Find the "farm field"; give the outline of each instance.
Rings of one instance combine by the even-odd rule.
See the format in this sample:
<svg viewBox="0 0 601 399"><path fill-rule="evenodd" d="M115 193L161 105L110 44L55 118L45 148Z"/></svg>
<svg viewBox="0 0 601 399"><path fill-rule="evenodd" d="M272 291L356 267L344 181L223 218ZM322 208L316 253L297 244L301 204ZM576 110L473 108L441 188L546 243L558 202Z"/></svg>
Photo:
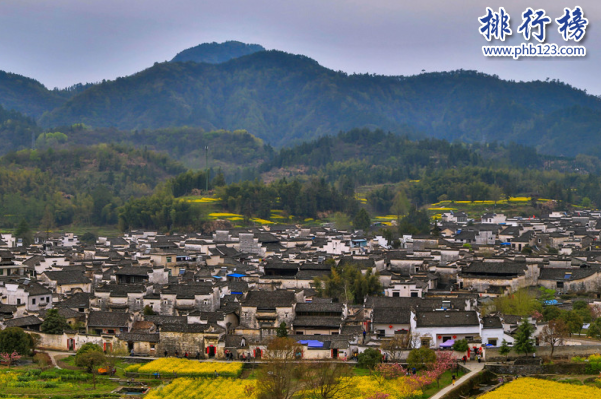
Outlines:
<svg viewBox="0 0 601 399"><path fill-rule="evenodd" d="M125 372L136 372L142 374L149 374L159 373L167 377L176 374L183 377L214 377L216 372L219 376L228 377L238 377L242 373L243 363L239 362L224 363L222 362L200 362L192 360L172 358L162 358L143 365L133 365L126 368Z"/></svg>
<svg viewBox="0 0 601 399"><path fill-rule="evenodd" d="M589 399L601 397L601 389L593 387L581 385L576 385L532 378L520 378L504 385L497 389L482 396L482 399L530 399L534 398L555 399Z"/></svg>

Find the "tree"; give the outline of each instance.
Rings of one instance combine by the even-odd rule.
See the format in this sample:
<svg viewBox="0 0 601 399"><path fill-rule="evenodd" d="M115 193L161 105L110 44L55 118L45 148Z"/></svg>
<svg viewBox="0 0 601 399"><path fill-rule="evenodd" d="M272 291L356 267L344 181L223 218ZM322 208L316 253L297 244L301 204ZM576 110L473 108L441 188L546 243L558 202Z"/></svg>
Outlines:
<svg viewBox="0 0 601 399"><path fill-rule="evenodd" d="M504 314L527 316L531 314L533 310L542 310L542 306L534 294L533 294L526 289L521 289L506 296L498 297L494 300L494 303L496 310Z"/></svg>
<svg viewBox="0 0 601 399"><path fill-rule="evenodd" d="M16 352L20 355L28 355L30 351L31 347L32 340L30 336L22 329L18 327L8 327L1 331L0 332L0 353L11 353Z"/></svg>
<svg viewBox="0 0 601 399"><path fill-rule="evenodd" d="M11 353L0 353L0 358L7 364L8 368L15 362L21 358L22 356L20 355L15 351Z"/></svg>
<svg viewBox="0 0 601 399"><path fill-rule="evenodd" d="M352 369L349 365L339 363L313 362L306 365L307 369L305 392L305 397L311 399L340 399L347 398L353 387L352 379L353 375Z"/></svg>
<svg viewBox="0 0 601 399"><path fill-rule="evenodd" d="M582 300L577 300L579 301L575 301L572 306L573 310L575 311L588 308L588 304L586 301Z"/></svg>
<svg viewBox="0 0 601 399"><path fill-rule="evenodd" d="M469 347L468 342L466 339L460 339L455 341L452 347L453 350L459 352L465 352L467 351Z"/></svg>
<svg viewBox="0 0 601 399"><path fill-rule="evenodd" d="M396 194L393 200L393 203L390 209L391 213L397 216L397 221L400 222L401 216L407 214L411 206L411 205L405 194L404 190L399 190Z"/></svg>
<svg viewBox="0 0 601 399"><path fill-rule="evenodd" d="M594 322L591 323L587 332L587 336L591 337L592 338L601 339L601 318L597 318Z"/></svg>
<svg viewBox="0 0 601 399"><path fill-rule="evenodd" d="M508 360L508 356L512 349L508 344L506 340L504 339L503 338L501 346L499 348L499 353L502 355L506 356L506 360Z"/></svg>
<svg viewBox="0 0 601 399"><path fill-rule="evenodd" d="M422 234L430 234L430 220L426 212L422 210L418 210L412 207L408 214L402 219L399 225L399 234L404 235L411 234L409 235Z"/></svg>
<svg viewBox="0 0 601 399"><path fill-rule="evenodd" d="M89 245L93 245L96 243L97 237L94 233L90 232L87 232L85 233L78 239L82 242Z"/></svg>
<svg viewBox="0 0 601 399"><path fill-rule="evenodd" d="M366 349L366 350L359 354L358 359L358 364L357 362L358 367L367 369L372 370L376 367L376 365L380 363L382 359L382 354L378 350L371 348Z"/></svg>
<svg viewBox="0 0 601 399"><path fill-rule="evenodd" d="M63 334L64 330L69 329L69 326L64 316L60 315L57 309L51 309L47 311L44 321L41 326L41 331L48 334Z"/></svg>
<svg viewBox="0 0 601 399"><path fill-rule="evenodd" d="M419 342L419 334L415 333L408 333L404 334L396 334L389 340L382 343L381 346L382 351L388 353L392 361L400 361L401 359L402 352L407 349L411 349L415 347L417 342Z"/></svg>
<svg viewBox="0 0 601 399"><path fill-rule="evenodd" d="M319 278L314 278L314 284L319 296L330 298L338 298L341 302L358 304L362 303L366 295L381 295L382 289L378 273L373 274L369 269L364 275L361 271L360 268L353 264L336 265L332 259L331 263L332 267L330 275Z"/></svg>
<svg viewBox="0 0 601 399"><path fill-rule="evenodd" d="M40 335L40 334L35 333L31 333L29 334L30 340L30 346L31 350L35 352L42 340L42 338Z"/></svg>
<svg viewBox="0 0 601 399"><path fill-rule="evenodd" d="M363 208L361 208L357 213L354 218L353 221L353 225L356 229L363 230L367 230L371 225L371 220L370 216L367 211Z"/></svg>
<svg viewBox="0 0 601 399"><path fill-rule="evenodd" d="M97 352L103 352L103 350L99 345L89 342L81 346L78 350L76 354L75 361L77 365L77 361L79 355L80 356L86 353L94 351Z"/></svg>
<svg viewBox="0 0 601 399"><path fill-rule="evenodd" d="M303 349L297 342L289 338L276 337L269 342L266 352L263 358L264 363L257 373L257 399L291 399L296 393L302 389L303 374L307 371L302 367L298 367L296 360L301 358Z"/></svg>
<svg viewBox="0 0 601 399"><path fill-rule="evenodd" d="M283 320L276 330L277 337L282 338L286 338L288 335L288 331L286 323Z"/></svg>
<svg viewBox="0 0 601 399"><path fill-rule="evenodd" d="M543 316L545 321L549 321L551 320L560 318L562 314L565 312L556 306L546 306L543 311Z"/></svg>
<svg viewBox="0 0 601 399"><path fill-rule="evenodd" d="M155 313L153 309L150 305L146 305L143 310L143 312L145 316L150 315L154 315Z"/></svg>
<svg viewBox="0 0 601 399"><path fill-rule="evenodd" d="M428 365L428 370L430 377L436 380L438 388L440 379L444 373L454 367L456 363L456 359L451 351L440 351L436 353L436 358L435 362Z"/></svg>
<svg viewBox="0 0 601 399"><path fill-rule="evenodd" d="M417 368L415 369L423 368L427 368L436 362L436 353L431 349L425 346L421 346L420 348L411 350L407 359L408 364L410 368Z"/></svg>
<svg viewBox="0 0 601 399"><path fill-rule="evenodd" d="M98 367L107 364L107 359L104 353L97 351L93 350L76 356L76 365L80 367L85 367L88 371L92 373L93 379L93 388L96 389L96 376Z"/></svg>
<svg viewBox="0 0 601 399"><path fill-rule="evenodd" d="M551 347L551 358L553 358L554 350L556 346L564 345L564 339L568 336L569 332L568 328L562 319L548 321L550 322L542 329L540 336L540 340L550 345Z"/></svg>
<svg viewBox="0 0 601 399"><path fill-rule="evenodd" d="M556 291L553 289L548 289L544 287L539 287L540 294L539 295L539 301L542 303L549 300L553 300L555 297Z"/></svg>
<svg viewBox="0 0 601 399"><path fill-rule="evenodd" d="M25 247L29 247L33 242L33 235L30 229L28 224L25 219L22 219L14 233L15 237L18 238L22 239L22 245Z"/></svg>
<svg viewBox="0 0 601 399"><path fill-rule="evenodd" d="M330 218L334 224L334 227L338 230L349 230L351 226L351 221L348 215L344 213L340 212L336 212Z"/></svg>
<svg viewBox="0 0 601 399"><path fill-rule="evenodd" d="M534 327L528 322L527 318L523 318L521 323L516 332L514 346L516 353L524 353L527 355L536 351L536 349L532 335L534 331Z"/></svg>
<svg viewBox="0 0 601 399"><path fill-rule="evenodd" d="M579 333L582 329L583 325L583 321L581 316L574 311L568 311L563 313L560 317L564 322L568 329L571 338L572 333Z"/></svg>

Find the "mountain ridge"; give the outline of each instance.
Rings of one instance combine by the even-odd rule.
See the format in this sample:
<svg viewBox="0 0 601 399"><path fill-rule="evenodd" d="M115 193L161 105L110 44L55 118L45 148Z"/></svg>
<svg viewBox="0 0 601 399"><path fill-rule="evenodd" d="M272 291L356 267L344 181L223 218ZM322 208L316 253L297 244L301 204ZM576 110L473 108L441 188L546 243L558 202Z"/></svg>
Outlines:
<svg viewBox="0 0 601 399"><path fill-rule="evenodd" d="M162 62L129 76L84 87L68 94L58 93L51 97L57 104L39 101L29 114L36 115L40 124L45 127L83 123L97 127L115 127L121 129L152 129L182 126L196 126L208 130L226 129L231 130L244 129L275 146L291 145L357 127L379 128L394 132L406 132L408 127L416 132L417 137L431 137L468 142L513 142L532 145L549 154L571 156L581 153L601 155L601 147L590 144L601 136L601 120L596 115L601 109L601 99L559 81L520 82L501 80L496 76L474 71L433 72L410 76L387 76L368 74L348 74L327 69L309 57L272 50L255 52L217 64L186 62ZM583 139L569 134L573 128ZM0 90L0 105L6 102ZM38 103L47 105L44 111Z"/></svg>

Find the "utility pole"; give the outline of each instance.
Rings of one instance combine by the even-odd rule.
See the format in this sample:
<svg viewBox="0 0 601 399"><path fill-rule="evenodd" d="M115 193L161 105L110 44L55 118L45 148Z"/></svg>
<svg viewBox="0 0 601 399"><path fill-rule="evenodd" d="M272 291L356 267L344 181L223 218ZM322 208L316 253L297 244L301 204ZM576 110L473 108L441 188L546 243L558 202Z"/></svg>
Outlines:
<svg viewBox="0 0 601 399"><path fill-rule="evenodd" d="M205 153L206 173L205 177L206 185L206 193L208 193L209 181L209 177L208 158L208 151L209 147L207 146L205 146Z"/></svg>

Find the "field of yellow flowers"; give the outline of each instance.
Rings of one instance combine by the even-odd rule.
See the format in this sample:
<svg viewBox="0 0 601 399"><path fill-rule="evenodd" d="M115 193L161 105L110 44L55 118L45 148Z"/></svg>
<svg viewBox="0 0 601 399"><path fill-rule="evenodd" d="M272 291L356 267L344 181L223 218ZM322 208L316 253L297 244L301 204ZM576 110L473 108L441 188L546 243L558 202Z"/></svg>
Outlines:
<svg viewBox="0 0 601 399"><path fill-rule="evenodd" d="M252 388L254 387L254 381L221 378L213 379L203 379L177 378L168 385L152 390L144 399L215 399L219 398L238 399L247 399L251 397Z"/></svg>
<svg viewBox="0 0 601 399"><path fill-rule="evenodd" d="M497 389L482 396L482 399L530 399L534 398L547 399L584 399L601 398L601 389L595 387L574 385L532 378L520 378Z"/></svg>
<svg viewBox="0 0 601 399"><path fill-rule="evenodd" d="M175 373L180 376L197 377L214 376L215 372L224 377L238 377L242 372L243 364L239 362L224 363L220 362L200 362L192 360L172 358L161 358L139 367L135 370L134 367L125 369L126 371L136 371L140 373L149 374L159 373L167 375Z"/></svg>
<svg viewBox="0 0 601 399"><path fill-rule="evenodd" d="M250 399L254 398L255 381L247 380L220 378L200 378L196 379L190 378L177 378L168 385L152 390L144 399L215 399L219 398L238 399ZM343 395L345 399L362 399L376 397L387 397L391 399L399 399L420 396L423 392L408 385L403 378L379 381L372 377L357 376L350 379L351 389ZM309 394L309 390L303 393Z"/></svg>

